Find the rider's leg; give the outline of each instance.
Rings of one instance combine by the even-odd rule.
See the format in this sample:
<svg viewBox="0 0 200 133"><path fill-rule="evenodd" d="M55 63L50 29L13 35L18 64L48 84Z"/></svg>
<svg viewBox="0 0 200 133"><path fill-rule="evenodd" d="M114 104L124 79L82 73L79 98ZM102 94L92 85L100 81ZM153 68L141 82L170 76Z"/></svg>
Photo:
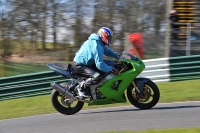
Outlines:
<svg viewBox="0 0 200 133"><path fill-rule="evenodd" d="M105 63L110 66L114 67L115 66L115 62L110 60L104 60Z"/></svg>
<svg viewBox="0 0 200 133"><path fill-rule="evenodd" d="M88 77L89 77L86 81L82 81L77 87L78 93L81 98L86 98L88 97L85 93L86 90L89 89L89 86L95 84L99 83L101 80L101 78L100 73L97 72L92 69L85 66L75 66L75 71L79 72L79 74L84 75Z"/></svg>
<svg viewBox="0 0 200 133"><path fill-rule="evenodd" d="M79 74L83 75L87 75L87 77L90 77L85 81L81 82L77 88L79 96L85 98L89 97L85 94L85 90L89 89L90 85L93 85L99 83L101 81L102 77L101 75L106 74L102 71L97 69L95 64L93 64L92 67L93 68L91 68L84 66L78 66L80 65L75 66L75 71L79 72ZM110 66L114 67L115 62L113 61L111 61L105 60L105 63Z"/></svg>

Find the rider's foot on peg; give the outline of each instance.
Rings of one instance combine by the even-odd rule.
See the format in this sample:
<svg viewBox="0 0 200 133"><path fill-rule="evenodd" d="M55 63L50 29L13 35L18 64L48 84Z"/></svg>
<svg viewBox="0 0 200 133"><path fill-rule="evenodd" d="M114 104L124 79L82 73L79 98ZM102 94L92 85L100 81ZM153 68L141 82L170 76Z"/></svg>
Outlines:
<svg viewBox="0 0 200 133"><path fill-rule="evenodd" d="M85 94L84 90L83 86L84 88L84 82L81 82L77 87L79 97L78 95L77 98L81 99L85 99L88 98L88 95Z"/></svg>

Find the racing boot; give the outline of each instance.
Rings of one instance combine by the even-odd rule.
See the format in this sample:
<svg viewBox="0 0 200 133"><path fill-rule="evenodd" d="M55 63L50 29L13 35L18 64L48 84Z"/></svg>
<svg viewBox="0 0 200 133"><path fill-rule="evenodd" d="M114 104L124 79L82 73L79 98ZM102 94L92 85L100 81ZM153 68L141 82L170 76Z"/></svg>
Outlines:
<svg viewBox="0 0 200 133"><path fill-rule="evenodd" d="M88 98L88 95L85 94L85 91L87 87L86 86L85 82L83 80L77 87L78 94L77 98L81 99L85 99Z"/></svg>

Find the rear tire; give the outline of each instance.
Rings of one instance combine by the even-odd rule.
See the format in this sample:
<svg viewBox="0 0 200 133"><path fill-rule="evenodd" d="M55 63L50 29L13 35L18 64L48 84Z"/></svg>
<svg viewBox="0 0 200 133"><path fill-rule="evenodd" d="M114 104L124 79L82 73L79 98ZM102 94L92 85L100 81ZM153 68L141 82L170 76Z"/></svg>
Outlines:
<svg viewBox="0 0 200 133"><path fill-rule="evenodd" d="M148 90L145 92L148 92L148 96L147 98L149 99L145 99L147 100L151 99L152 96L152 100L149 102L148 102L141 98L142 99L136 98L134 97L135 91L135 90L132 84L130 84L127 90L127 95L128 99L132 105L140 109L149 109L155 106L158 102L160 97L160 93L158 88L156 84L150 80L148 82L144 83L144 90ZM144 102L141 101L143 100ZM153 95L152 93L153 91Z"/></svg>
<svg viewBox="0 0 200 133"><path fill-rule="evenodd" d="M53 89L51 93L51 101L54 108L59 112L66 115L71 115L76 113L80 111L84 105L84 102L78 101L73 101L78 103L73 104L75 103L71 103L75 106L71 107L71 105L69 106L63 104L64 100L63 102L62 97L59 92L54 89ZM61 83L60 85L62 85Z"/></svg>

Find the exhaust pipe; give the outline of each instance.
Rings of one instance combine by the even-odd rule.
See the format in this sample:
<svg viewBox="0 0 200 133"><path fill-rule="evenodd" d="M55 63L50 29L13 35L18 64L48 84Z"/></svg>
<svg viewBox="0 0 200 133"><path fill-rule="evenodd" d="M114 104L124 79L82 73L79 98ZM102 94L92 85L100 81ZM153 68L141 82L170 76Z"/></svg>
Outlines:
<svg viewBox="0 0 200 133"><path fill-rule="evenodd" d="M70 99L70 98L74 100L78 100L73 96L73 94L58 84L54 82L53 82L50 84L52 88L66 96L66 97Z"/></svg>

